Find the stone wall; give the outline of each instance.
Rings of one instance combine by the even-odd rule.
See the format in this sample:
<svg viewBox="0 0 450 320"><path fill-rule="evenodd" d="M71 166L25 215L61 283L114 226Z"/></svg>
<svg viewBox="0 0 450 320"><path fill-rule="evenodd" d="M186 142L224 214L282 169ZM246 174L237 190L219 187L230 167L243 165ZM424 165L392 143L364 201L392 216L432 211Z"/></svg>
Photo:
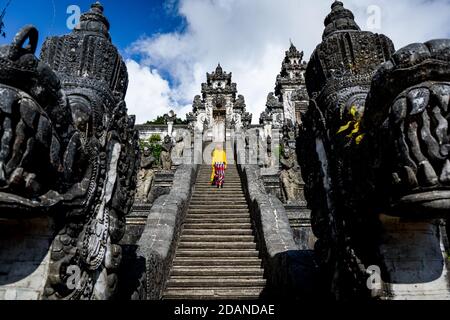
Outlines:
<svg viewBox="0 0 450 320"><path fill-rule="evenodd" d="M143 124L145 125L136 125L135 127L139 132L139 138L143 140L149 138L153 135L159 135L163 141L164 137L168 135L169 131L168 125L147 125ZM188 129L188 125L174 125L173 128L173 133L175 136L177 132L180 131Z"/></svg>
<svg viewBox="0 0 450 320"><path fill-rule="evenodd" d="M51 218L47 217L24 220L0 220L0 300L37 300L42 299L45 285L47 280L50 261L50 247L56 233L54 224Z"/></svg>
<svg viewBox="0 0 450 320"><path fill-rule="evenodd" d="M293 231L295 241L299 250L314 250L314 247L317 240L312 230L311 219L311 210L307 209L306 205L284 204L287 215L289 219L290 225Z"/></svg>
<svg viewBox="0 0 450 320"><path fill-rule="evenodd" d="M267 193L260 174L260 168L256 165L238 165L247 199L249 203L260 252L262 256L266 276L268 282L266 293L268 297L278 299L287 299L291 300L311 297L319 291L317 268L311 251L298 250L286 211L281 201L274 196ZM238 158L243 156L238 154Z"/></svg>
<svg viewBox="0 0 450 320"><path fill-rule="evenodd" d="M149 214L145 228L141 238L138 242L138 248L136 254L138 260L144 261L146 273L143 285L145 286L145 297L139 297L135 294L132 298L145 298L149 300L160 300L167 281L174 257L181 230L188 208L193 186L195 182L198 170L198 166L194 165L181 165L175 173L174 181L176 181L168 195L163 195L155 201Z"/></svg>

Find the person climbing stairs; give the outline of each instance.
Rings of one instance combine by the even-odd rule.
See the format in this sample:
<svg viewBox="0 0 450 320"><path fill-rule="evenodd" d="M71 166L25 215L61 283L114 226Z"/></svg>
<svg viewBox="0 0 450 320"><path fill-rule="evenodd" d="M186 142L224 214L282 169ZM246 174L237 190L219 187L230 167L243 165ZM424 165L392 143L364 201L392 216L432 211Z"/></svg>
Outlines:
<svg viewBox="0 0 450 320"><path fill-rule="evenodd" d="M183 299L187 300L216 299L247 300L260 298L266 284L263 268L252 227L249 208L242 187L236 165L229 165L226 174L226 181L223 189L218 189L212 186L210 180L211 166L205 165L200 168L190 205L166 288L162 299Z"/></svg>

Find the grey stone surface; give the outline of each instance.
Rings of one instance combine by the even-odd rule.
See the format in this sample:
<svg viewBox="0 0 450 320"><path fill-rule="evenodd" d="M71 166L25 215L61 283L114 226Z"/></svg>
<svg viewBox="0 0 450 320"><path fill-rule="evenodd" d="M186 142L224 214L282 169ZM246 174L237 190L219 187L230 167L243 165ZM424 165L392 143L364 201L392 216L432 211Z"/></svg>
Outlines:
<svg viewBox="0 0 450 320"><path fill-rule="evenodd" d="M319 288L318 283L317 267L314 261L313 254L309 252L298 250L286 211L281 201L274 196L267 193L257 165L238 165L239 170L243 178L243 183L250 206L253 221L256 231L260 252L262 253L265 272L267 279L267 287L268 295L276 299L298 299L311 296L316 293Z"/></svg>
<svg viewBox="0 0 450 320"><path fill-rule="evenodd" d="M338 300L349 300L379 298L415 299L420 297L449 298L446 262L448 254L442 249L442 234L438 234L438 227L432 223L433 219L448 219L450 200L448 125L450 84L450 39L443 39L411 44L397 51L388 36L361 30L354 18L354 14L340 1L335 1L326 19L322 42L315 48L306 70L306 84L311 101L307 112L304 116L297 151L306 185L305 192L312 215L313 228L318 240L315 246L317 261L327 280L328 291ZM378 293L372 290L380 275L388 289ZM387 215L392 219L379 218Z"/></svg>
<svg viewBox="0 0 450 320"><path fill-rule="evenodd" d="M299 250L313 250L317 239L314 235L312 230L311 219L311 211L304 206L298 205L285 205L284 206L289 219L292 230L293 230L294 238Z"/></svg>
<svg viewBox="0 0 450 320"><path fill-rule="evenodd" d="M33 219L26 221L4 221L0 220L0 300L34 300L41 299L47 279L48 275L50 260L50 248L56 233L54 223L52 219L48 217Z"/></svg>
<svg viewBox="0 0 450 320"><path fill-rule="evenodd" d="M174 177L174 181L176 181L168 195L163 195L155 201L148 217L144 232L138 243L137 256L142 258L145 262L146 270L144 286L146 294L145 298L151 300L157 300L161 299L162 295L173 261L183 221L187 212L188 203L190 199L198 168L196 165L182 165L176 171Z"/></svg>
<svg viewBox="0 0 450 320"><path fill-rule="evenodd" d="M134 130L135 117L128 115L125 100L128 83L128 75L126 65L112 41L109 32L110 25L101 4L97 1L80 18L80 22L72 33L45 39L39 59L35 55L38 44L38 30L30 25L19 31L11 44L0 46L0 182L1 266L6 269L0 281L9 288L2 294L6 299L108 299L114 296L117 287L116 274L121 258L121 250L118 244L125 231L125 218L133 204L136 188L136 175L139 164L138 132ZM34 223L36 217L54 217L58 226L49 234L41 233L40 226L27 233L13 225L9 228L3 226L18 221L22 224ZM76 285L70 286L68 269L76 270Z"/></svg>

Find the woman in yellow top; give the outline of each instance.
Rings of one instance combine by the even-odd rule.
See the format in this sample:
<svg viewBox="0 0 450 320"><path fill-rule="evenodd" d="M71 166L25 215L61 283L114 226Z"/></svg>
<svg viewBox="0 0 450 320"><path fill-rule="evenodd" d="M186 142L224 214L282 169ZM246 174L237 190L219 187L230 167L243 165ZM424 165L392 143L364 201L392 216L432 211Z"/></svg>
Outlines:
<svg viewBox="0 0 450 320"><path fill-rule="evenodd" d="M217 144L215 150L213 151L212 162L212 168L211 183L219 188L223 188L224 180L225 176L225 172L227 168L227 158L226 153L223 149L222 145L221 144Z"/></svg>

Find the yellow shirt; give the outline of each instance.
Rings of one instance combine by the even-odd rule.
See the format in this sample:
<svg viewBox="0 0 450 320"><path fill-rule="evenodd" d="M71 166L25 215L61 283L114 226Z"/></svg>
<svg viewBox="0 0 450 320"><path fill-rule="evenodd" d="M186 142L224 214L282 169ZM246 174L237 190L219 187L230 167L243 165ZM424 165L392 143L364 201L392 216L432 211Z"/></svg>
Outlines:
<svg viewBox="0 0 450 320"><path fill-rule="evenodd" d="M226 153L224 150L214 150L212 158L212 166L214 166L216 162L217 163L224 163L226 166L227 162L227 158Z"/></svg>
<svg viewBox="0 0 450 320"><path fill-rule="evenodd" d="M227 159L226 152L223 150L214 150L212 158L212 167L213 169L211 177L211 183L214 179L215 175L215 163L224 163L225 165L225 170L227 166Z"/></svg>

